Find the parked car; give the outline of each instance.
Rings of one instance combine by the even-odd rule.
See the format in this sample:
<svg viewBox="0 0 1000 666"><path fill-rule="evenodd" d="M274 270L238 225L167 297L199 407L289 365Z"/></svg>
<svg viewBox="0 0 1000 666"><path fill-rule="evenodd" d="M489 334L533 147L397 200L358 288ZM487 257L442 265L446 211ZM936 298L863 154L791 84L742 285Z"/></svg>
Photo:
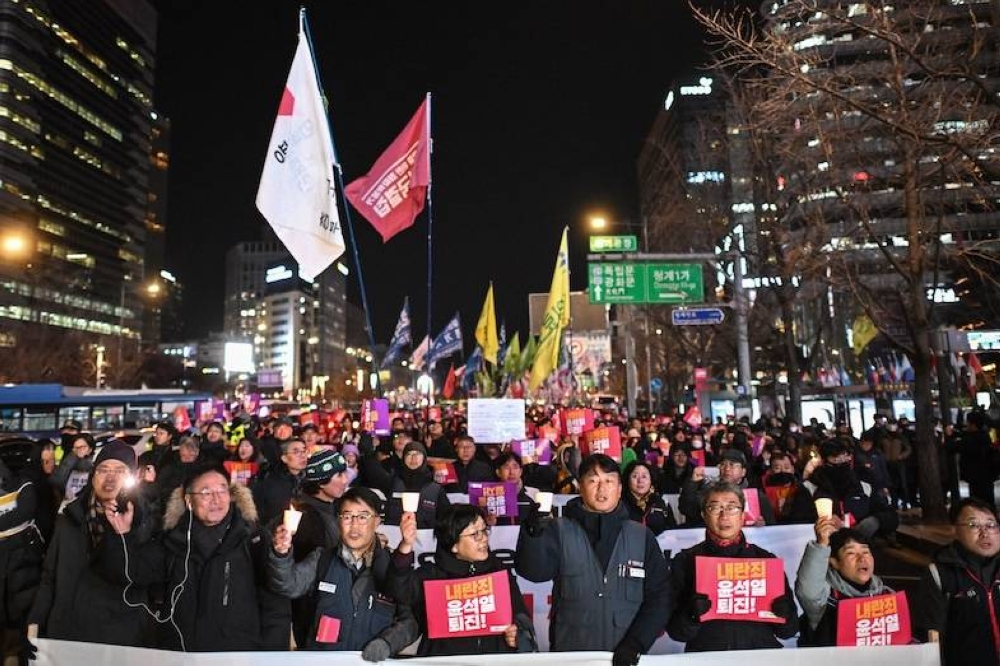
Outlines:
<svg viewBox="0 0 1000 666"><path fill-rule="evenodd" d="M11 434L2 434L0 437L0 459L10 470L16 474L25 467L30 457L32 449L38 441L31 437L25 435Z"/></svg>

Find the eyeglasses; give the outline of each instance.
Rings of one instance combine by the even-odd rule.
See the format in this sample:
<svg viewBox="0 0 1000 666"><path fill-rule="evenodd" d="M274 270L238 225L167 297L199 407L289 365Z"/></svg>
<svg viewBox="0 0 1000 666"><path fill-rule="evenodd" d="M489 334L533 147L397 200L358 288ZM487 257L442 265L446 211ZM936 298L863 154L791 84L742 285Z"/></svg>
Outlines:
<svg viewBox="0 0 1000 666"><path fill-rule="evenodd" d="M308 452L306 448L294 447L296 448L291 448L287 450L287 455L305 456Z"/></svg>
<svg viewBox="0 0 1000 666"><path fill-rule="evenodd" d="M1000 531L1000 525L995 521L977 522L979 521L969 521L964 523L959 523L958 525L972 531L986 532L991 533Z"/></svg>
<svg viewBox="0 0 1000 666"><path fill-rule="evenodd" d="M727 505L714 504L704 507L704 513L714 516L725 515L732 516L743 512L743 507L736 505Z"/></svg>
<svg viewBox="0 0 1000 666"><path fill-rule="evenodd" d="M481 541L489 538L492 529L488 526L484 528L470 533L460 534L459 537L467 537L471 538L475 541Z"/></svg>
<svg viewBox="0 0 1000 666"><path fill-rule="evenodd" d="M192 491L187 493L188 495L196 497L202 500L206 500L211 497L212 498L219 499L229 495L229 489L219 489L211 490L206 488L198 491Z"/></svg>
<svg viewBox="0 0 1000 666"><path fill-rule="evenodd" d="M369 523L373 516L371 513L364 512L356 514L340 513L338 517L340 521L348 524L356 522L360 525L364 526Z"/></svg>

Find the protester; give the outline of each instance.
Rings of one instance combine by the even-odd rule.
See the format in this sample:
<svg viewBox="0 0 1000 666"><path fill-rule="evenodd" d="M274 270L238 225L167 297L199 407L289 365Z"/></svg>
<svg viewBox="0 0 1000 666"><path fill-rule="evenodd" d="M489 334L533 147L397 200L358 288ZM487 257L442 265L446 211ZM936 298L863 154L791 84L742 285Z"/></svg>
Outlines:
<svg viewBox="0 0 1000 666"><path fill-rule="evenodd" d="M89 482L59 515L52 542L48 547L41 582L29 615L29 632L47 638L142 647L147 641L147 616L143 609L135 605L148 601L144 585L130 586L123 567L117 565L122 559L126 541L133 546L147 544L152 536L152 522L148 518L148 511L134 497L125 503L133 526L126 540L122 540L114 531L110 522L124 509L117 501L136 470L136 458L132 447L119 440L106 442L95 461Z"/></svg>
<svg viewBox="0 0 1000 666"><path fill-rule="evenodd" d="M260 524L267 526L287 508L298 491L308 460L307 447L301 439L293 438L281 443L281 454L279 462L259 473L250 486L260 519Z"/></svg>
<svg viewBox="0 0 1000 666"><path fill-rule="evenodd" d="M791 522L792 499L801 486L795 471L791 455L783 450L777 450L770 454L769 466L761 480L764 493L779 524Z"/></svg>
<svg viewBox="0 0 1000 666"><path fill-rule="evenodd" d="M784 576L784 593L773 601L771 611L784 621L780 623L767 623L729 619L702 621L701 617L711 609L711 601L707 595L697 592L695 585L695 559L700 556L734 558L775 558L773 554L747 541L742 531L745 500L742 488L732 482L720 481L705 487L702 496L702 515L706 527L705 540L677 554L671 564L672 584L678 595L675 609L667 625L667 632L674 640L685 643L685 652L781 648L779 640L793 637L798 632L798 621L794 599L787 578Z"/></svg>
<svg viewBox="0 0 1000 666"><path fill-rule="evenodd" d="M426 462L426 451L421 443L409 439L402 452L402 465L398 473L390 474L378 465L366 466L371 487L379 489L388 499L386 514L386 524L398 525L403 513L402 508L401 493L406 492L419 493L419 501L417 517L419 529L431 529L441 517L450 504L446 493L442 487L433 480L433 475Z"/></svg>
<svg viewBox="0 0 1000 666"><path fill-rule="evenodd" d="M160 501L161 506L165 505L167 500L174 490L184 484L189 474L197 468L201 445L201 439L194 435L185 435L180 438L175 456L167 456L157 475L157 485L159 489Z"/></svg>
<svg viewBox="0 0 1000 666"><path fill-rule="evenodd" d="M853 451L853 466L858 479L869 484L875 492L885 497L890 496L890 477L885 455L875 447L874 440L869 436L863 435L857 447Z"/></svg>
<svg viewBox="0 0 1000 666"><path fill-rule="evenodd" d="M152 464L159 470L164 466L169 463L175 454L174 447L178 442L179 438L179 434L177 429L173 423L169 421L161 421L155 425L152 438L152 445L150 449L153 459Z"/></svg>
<svg viewBox="0 0 1000 666"><path fill-rule="evenodd" d="M93 436L89 433L75 433L66 439L69 447L50 479L51 483L61 495L61 502L60 511L70 502L86 487L89 482L93 465L93 456L95 448L95 442Z"/></svg>
<svg viewBox="0 0 1000 666"><path fill-rule="evenodd" d="M220 421L212 421L206 426L202 440L199 456L201 462L205 464L221 465L229 456L230 453L227 447L226 432L225 424Z"/></svg>
<svg viewBox="0 0 1000 666"><path fill-rule="evenodd" d="M433 563L426 563L414 570L414 548L417 537L417 521L415 513L403 513L400 525L401 541L392 559L389 572L390 589L394 597L411 606L417 615L423 637L418 650L419 656L468 655L485 653L535 652L537 648L532 620L525 604L512 569L506 571L510 588L510 602L513 619L503 632L494 635L447 638L432 638L428 636L426 600L423 583L428 580L459 579L504 571L504 567L489 548L490 529L480 508L467 505L454 505L445 510L434 528L436 547Z"/></svg>
<svg viewBox="0 0 1000 666"><path fill-rule="evenodd" d="M474 439L467 435L462 435L455 439L454 449L449 457L457 457L453 464L458 481L445 485L446 492L467 494L469 481L494 481L495 477L492 466L476 458L476 445Z"/></svg>
<svg viewBox="0 0 1000 666"><path fill-rule="evenodd" d="M554 518L544 514L531 514L521 527L517 547L518 574L534 582L553 580L550 646L553 651L599 650L614 652L613 666L632 666L648 651L666 623L674 604L665 561L658 543L649 529L630 520L625 506L621 503L622 485L621 472L617 462L604 454L594 454L582 459L580 466L580 496L567 504L562 517Z"/></svg>
<svg viewBox="0 0 1000 666"><path fill-rule="evenodd" d="M750 488L747 481L747 458L740 450L733 448L726 448L719 455L719 480L739 486L746 493L756 494L761 515L755 517L754 524L758 526L775 524L775 520L771 505L764 492L756 488ZM705 478L705 467L696 467L689 481L685 483L678 501L679 509L686 519L684 525L691 527L703 525L703 494L710 482Z"/></svg>
<svg viewBox="0 0 1000 666"><path fill-rule="evenodd" d="M654 470L650 464L641 460L633 460L624 468L623 475L626 481L626 487L623 497L624 503L628 510L631 519L649 528L657 536L667 529L676 527L676 521L671 510L656 491L653 479Z"/></svg>
<svg viewBox="0 0 1000 666"><path fill-rule="evenodd" d="M492 515L486 515L487 523L491 525L516 525L520 523L522 517L527 515L534 503L532 497L538 490L534 488L529 488L524 485L523 474L524 470L521 458L517 455L508 451L500 455L494 463L494 471L497 480L506 483L515 483L517 487L517 505L518 511L517 516L501 517L496 517Z"/></svg>
<svg viewBox="0 0 1000 666"><path fill-rule="evenodd" d="M349 485L353 485L359 474L358 464L360 456L359 447L353 444L346 444L342 446L341 452L345 459L347 468L348 481Z"/></svg>
<svg viewBox="0 0 1000 666"><path fill-rule="evenodd" d="M669 459L663 464L662 472L659 476L659 492L666 494L679 495L685 483L690 479L695 467L690 461L689 452L685 444L676 443L670 448Z"/></svg>
<svg viewBox="0 0 1000 666"><path fill-rule="evenodd" d="M395 656L418 637L418 627L410 606L396 601L388 592L387 575L391 565L389 551L382 547L377 537L382 503L370 489L355 488L346 491L336 505L337 532L343 539L304 553L299 550L287 528L281 523L276 527L272 552L268 556L268 569L271 588L278 594L295 600L302 609L293 623L296 643L303 650L361 650L364 660L376 662ZM324 617L340 622L337 637L324 636L320 627Z"/></svg>
<svg viewBox="0 0 1000 666"><path fill-rule="evenodd" d="M874 491L871 485L858 479L854 471L851 452L844 443L838 440L827 440L820 447L822 463L803 484L802 491L795 493L790 517L793 522L815 523L817 516L814 500L818 498L832 499L834 515L869 538L878 535L888 538L893 535L899 522L898 516L885 497Z"/></svg>
<svg viewBox="0 0 1000 666"><path fill-rule="evenodd" d="M284 444L291 440L294 435L294 425L292 420L286 416L281 416L272 420L271 427L271 434L262 438L260 444L261 452L269 465L274 466L279 464L284 450Z"/></svg>
<svg viewBox="0 0 1000 666"><path fill-rule="evenodd" d="M969 496L976 498L990 506L995 506L994 483L1000 470L1000 450L993 447L988 430L986 414L979 409L966 414L965 427L957 446L959 457L959 470L961 479L969 483Z"/></svg>
<svg viewBox="0 0 1000 666"><path fill-rule="evenodd" d="M288 602L265 589L261 575L265 547L258 526L258 516L251 493L245 486L230 482L224 469L211 463L204 463L170 497L164 514L164 533L161 539L144 545L129 545L129 574L137 585L162 585L167 592L164 613L171 621L158 623L157 647L191 652L210 651L288 650L290 615ZM131 533L131 511L113 517L112 525L119 534Z"/></svg>
<svg viewBox="0 0 1000 666"><path fill-rule="evenodd" d="M942 664L946 666L996 666L1000 661L1000 563L1000 527L995 507L975 498L968 498L951 506L950 517L955 529L955 540L936 553L921 579L914 611L913 625L922 636L933 630L940 636Z"/></svg>
<svg viewBox="0 0 1000 666"><path fill-rule="evenodd" d="M40 488L35 483L14 473L0 460L0 603L0 663L8 656L16 656L23 647L21 637L25 635L28 614L41 578L44 550L44 541L35 521L39 507L38 496L49 490L47 483Z"/></svg>
<svg viewBox="0 0 1000 666"><path fill-rule="evenodd" d="M811 647L832 646L837 644L838 605L841 599L877 596L894 592L874 572L874 559L871 545L867 537L855 530L840 527L841 521L835 517L820 517L814 526L816 538L808 543L798 569L795 585L795 594L804 612L804 617L800 619L800 633L798 645Z"/></svg>

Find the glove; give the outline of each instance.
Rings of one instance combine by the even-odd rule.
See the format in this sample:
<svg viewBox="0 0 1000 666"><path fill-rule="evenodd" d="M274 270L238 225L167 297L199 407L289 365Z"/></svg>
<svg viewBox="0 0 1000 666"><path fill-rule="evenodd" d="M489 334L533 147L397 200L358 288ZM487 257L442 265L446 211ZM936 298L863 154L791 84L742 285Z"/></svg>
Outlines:
<svg viewBox="0 0 1000 666"><path fill-rule="evenodd" d="M641 654L640 646L631 638L625 638L616 648L613 653L612 662L613 666L635 666L638 664Z"/></svg>
<svg viewBox="0 0 1000 666"><path fill-rule="evenodd" d="M541 512L537 503L532 502L528 505L525 517L521 520L521 525L527 528L529 536L536 537L540 535L551 520L551 514L547 512Z"/></svg>
<svg viewBox="0 0 1000 666"><path fill-rule="evenodd" d="M707 595L700 593L695 593L690 604L691 612L691 618L695 621L700 622L700 618L711 609L712 604L710 599Z"/></svg>
<svg viewBox="0 0 1000 666"><path fill-rule="evenodd" d="M28 663L37 659L37 646L28 638L26 634L22 634L18 656L18 664L21 666L27 665Z"/></svg>
<svg viewBox="0 0 1000 666"><path fill-rule="evenodd" d="M376 637L369 642L363 649L361 655L364 660L370 662L380 662L387 659L391 656L392 648L384 638Z"/></svg>
<svg viewBox="0 0 1000 666"><path fill-rule="evenodd" d="M795 614L796 610L795 604L785 595L773 599L771 610L775 615L783 619L788 620Z"/></svg>

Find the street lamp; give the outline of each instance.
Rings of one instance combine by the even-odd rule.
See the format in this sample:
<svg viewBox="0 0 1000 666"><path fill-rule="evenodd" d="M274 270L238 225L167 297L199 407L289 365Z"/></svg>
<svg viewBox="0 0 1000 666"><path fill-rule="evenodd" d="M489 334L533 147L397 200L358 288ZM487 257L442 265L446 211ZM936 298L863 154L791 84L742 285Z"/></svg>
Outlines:
<svg viewBox="0 0 1000 666"><path fill-rule="evenodd" d="M17 258L27 255L29 243L26 236L18 232L12 232L3 236L0 246L4 255L10 258Z"/></svg>

